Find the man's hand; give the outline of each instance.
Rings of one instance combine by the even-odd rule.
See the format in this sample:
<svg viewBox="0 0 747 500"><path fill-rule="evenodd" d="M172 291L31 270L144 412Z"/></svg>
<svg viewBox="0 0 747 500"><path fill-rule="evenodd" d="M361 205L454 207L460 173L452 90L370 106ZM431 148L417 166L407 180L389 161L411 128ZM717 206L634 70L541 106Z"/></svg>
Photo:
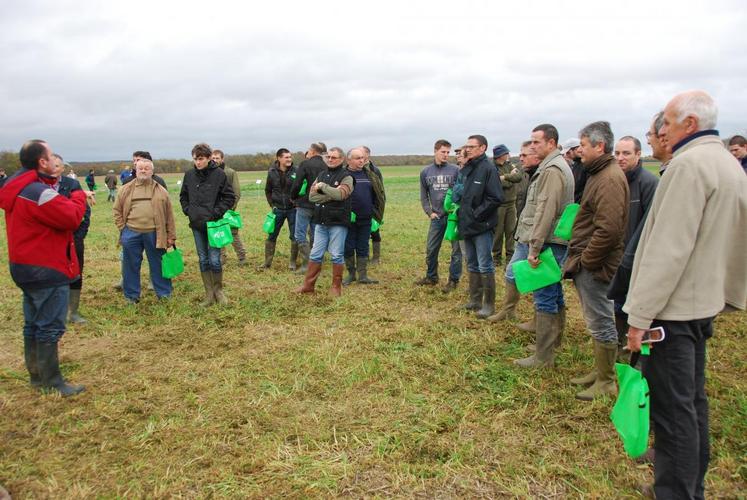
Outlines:
<svg viewBox="0 0 747 500"><path fill-rule="evenodd" d="M538 256L529 254L531 255L528 255L527 259L529 263L532 268L537 268L539 265L540 261L538 257Z"/></svg>
<svg viewBox="0 0 747 500"><path fill-rule="evenodd" d="M92 191L84 190L83 191L86 197L86 201L89 206L92 206L96 204L95 195L96 194Z"/></svg>
<svg viewBox="0 0 747 500"><path fill-rule="evenodd" d="M174 238L167 238L167 247L175 246L174 245L176 240L175 236Z"/></svg>
<svg viewBox="0 0 747 500"><path fill-rule="evenodd" d="M627 345L628 349L632 352L639 352L641 349L641 341L645 330L630 326L628 330L627 339Z"/></svg>
<svg viewBox="0 0 747 500"><path fill-rule="evenodd" d="M440 218L437 213L433 212L430 215L430 219L433 220L439 219Z"/></svg>
<svg viewBox="0 0 747 500"><path fill-rule="evenodd" d="M322 189L324 185L325 187L325 183L321 182L317 182L311 187L318 193L322 193Z"/></svg>

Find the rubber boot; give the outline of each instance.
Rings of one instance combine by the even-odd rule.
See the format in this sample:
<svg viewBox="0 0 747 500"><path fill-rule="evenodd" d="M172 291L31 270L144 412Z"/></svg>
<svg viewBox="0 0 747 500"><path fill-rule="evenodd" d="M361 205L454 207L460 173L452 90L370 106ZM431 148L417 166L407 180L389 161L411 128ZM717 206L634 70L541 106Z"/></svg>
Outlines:
<svg viewBox="0 0 747 500"><path fill-rule="evenodd" d="M298 266L297 259L298 261L299 246L297 242L293 241L291 244L290 259L289 266L289 270L296 271Z"/></svg>
<svg viewBox="0 0 747 500"><path fill-rule="evenodd" d="M39 371L37 359L37 343L35 338L28 337L24 336L24 353L25 363L30 377L29 382L32 387L40 387L42 383Z"/></svg>
<svg viewBox="0 0 747 500"><path fill-rule="evenodd" d="M540 368L554 365L554 350L559 330L558 314L547 313L538 311L536 313L536 346L535 353L526 358L514 361L515 364L525 368Z"/></svg>
<svg viewBox="0 0 747 500"><path fill-rule="evenodd" d="M381 244L380 240L379 242L372 242L372 257L370 263L373 265L378 265L380 262Z"/></svg>
<svg viewBox="0 0 747 500"><path fill-rule="evenodd" d="M528 332L535 332L536 330L536 312L535 310L535 315L529 320L523 323L520 323L515 326L520 330Z"/></svg>
<svg viewBox="0 0 747 500"><path fill-rule="evenodd" d="M344 271L344 264L332 264L332 282L330 290L330 295L336 297L340 297L342 293L342 278Z"/></svg>
<svg viewBox="0 0 747 500"><path fill-rule="evenodd" d="M566 324L566 310L565 306L559 307L559 312L557 318L558 324L558 328L559 332L556 341L555 347L560 348L562 344L562 340Z"/></svg>
<svg viewBox="0 0 747 500"><path fill-rule="evenodd" d="M276 242L267 240L265 242L265 254L263 268L268 269L271 267L275 252Z"/></svg>
<svg viewBox="0 0 747 500"><path fill-rule="evenodd" d="M346 286L351 284L352 282L356 281L356 259L355 255L351 255L353 256L345 257L345 266L348 272L347 276L342 280L342 285Z"/></svg>
<svg viewBox="0 0 747 500"><path fill-rule="evenodd" d="M357 261L358 281L361 284L378 284L379 282L378 280L372 279L367 276L368 257L358 257Z"/></svg>
<svg viewBox="0 0 747 500"><path fill-rule="evenodd" d="M205 290L205 297L200 305L204 307L209 306L215 303L215 300L213 288L213 273L209 271L201 272L203 283Z"/></svg>
<svg viewBox="0 0 747 500"><path fill-rule="evenodd" d="M487 273L481 274L482 292L482 307L476 314L477 318L482 319L486 319L495 313L495 300L496 290L495 273Z"/></svg>
<svg viewBox="0 0 747 500"><path fill-rule="evenodd" d="M615 364L617 356L617 343L602 343L594 340L594 353L597 376L595 382L587 389L576 394L576 398L585 401L590 401L596 398L607 395L612 396L616 396L618 391L615 381Z"/></svg>
<svg viewBox="0 0 747 500"><path fill-rule="evenodd" d="M469 302L463 305L463 308L469 310L478 310L482 305L482 285L480 273L469 272Z"/></svg>
<svg viewBox="0 0 747 500"><path fill-rule="evenodd" d="M303 285L295 290L296 293L315 293L315 285L321 271L322 264L317 262L309 261L308 264L308 268L306 272L304 280Z"/></svg>
<svg viewBox="0 0 747 500"><path fill-rule="evenodd" d="M505 294L503 306L499 312L487 318L490 322L498 322L515 318L515 310L520 298L520 294L514 283L507 280L505 282Z"/></svg>
<svg viewBox="0 0 747 500"><path fill-rule="evenodd" d="M60 372L58 354L58 346L57 342L37 342L37 359L42 389L58 391L64 397L71 396L84 391L86 389L81 385L76 385L68 384Z"/></svg>
<svg viewBox="0 0 747 500"><path fill-rule="evenodd" d="M301 258L301 264L300 268L296 272L299 274L306 274L308 269L309 261L309 256L311 248L308 242L298 243L298 251Z"/></svg>
<svg viewBox="0 0 747 500"><path fill-rule="evenodd" d="M79 324L84 324L88 321L80 315L78 311L80 302L81 289L70 289L69 294L69 322Z"/></svg>
<svg viewBox="0 0 747 500"><path fill-rule="evenodd" d="M222 272L212 273L213 277L213 293L215 302L221 305L225 305L229 303L223 292L223 273Z"/></svg>

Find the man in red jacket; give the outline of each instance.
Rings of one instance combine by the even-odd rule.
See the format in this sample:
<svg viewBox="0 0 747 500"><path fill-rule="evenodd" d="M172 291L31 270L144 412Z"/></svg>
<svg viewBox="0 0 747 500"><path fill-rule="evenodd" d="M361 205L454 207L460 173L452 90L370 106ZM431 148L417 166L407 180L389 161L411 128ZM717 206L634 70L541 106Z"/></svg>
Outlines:
<svg viewBox="0 0 747 500"><path fill-rule="evenodd" d="M11 277L23 293L24 324L23 328L25 359L32 386L59 392L63 397L83 392L84 386L67 384L59 369L58 342L65 331L68 306L69 283L79 275L79 266L74 246L73 233L80 224L85 212L87 199L93 201L93 193L81 190L72 192L70 198L60 195L53 187L56 181L57 167L51 148L44 140L30 140L23 145L19 155L22 168L6 181L0 191L0 207L5 211L7 236Z"/></svg>

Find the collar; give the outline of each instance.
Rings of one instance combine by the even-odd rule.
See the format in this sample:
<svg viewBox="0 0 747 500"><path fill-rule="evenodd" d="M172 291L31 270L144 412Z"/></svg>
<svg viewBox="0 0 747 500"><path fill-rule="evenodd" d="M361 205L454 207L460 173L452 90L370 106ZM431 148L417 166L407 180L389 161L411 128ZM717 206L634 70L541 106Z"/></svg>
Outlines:
<svg viewBox="0 0 747 500"><path fill-rule="evenodd" d="M638 163L632 170L625 172L625 175L629 183L635 180L638 176L642 167L642 162L640 159Z"/></svg>
<svg viewBox="0 0 747 500"><path fill-rule="evenodd" d="M593 175L605 168L614 161L614 157L610 153L605 153L600 156L589 163L584 165L585 169L589 175Z"/></svg>
<svg viewBox="0 0 747 500"><path fill-rule="evenodd" d="M467 166L476 165L481 162L487 159L487 157L485 153L484 153L479 156L471 159L464 165Z"/></svg>
<svg viewBox="0 0 747 500"><path fill-rule="evenodd" d="M699 131L683 139L676 144L672 148L672 153L673 153L688 143L700 137L712 135L717 137L719 134L718 130L712 129L708 129Z"/></svg>

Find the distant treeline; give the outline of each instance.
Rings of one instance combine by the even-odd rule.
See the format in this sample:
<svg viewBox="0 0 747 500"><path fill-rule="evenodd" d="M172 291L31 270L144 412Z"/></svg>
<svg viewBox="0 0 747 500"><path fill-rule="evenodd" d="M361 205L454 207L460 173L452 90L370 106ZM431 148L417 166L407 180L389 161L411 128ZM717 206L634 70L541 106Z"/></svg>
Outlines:
<svg viewBox="0 0 747 500"><path fill-rule="evenodd" d="M274 153L258 153L256 154L234 155L227 155L225 160L228 166L238 171L266 171L276 159ZM70 162L77 175L85 175L92 168L96 175L102 175L113 169L117 173L123 169L131 167L131 159L125 160L89 162ZM376 166L393 166L426 165L434 158L429 155L384 155L371 157ZM154 163L156 172L168 173L183 172L192 167L192 161L184 159L156 159ZM0 169L4 169L9 174L15 171L20 166L17 152L3 151L0 154ZM304 158L304 152L293 153L294 162L297 166Z"/></svg>

